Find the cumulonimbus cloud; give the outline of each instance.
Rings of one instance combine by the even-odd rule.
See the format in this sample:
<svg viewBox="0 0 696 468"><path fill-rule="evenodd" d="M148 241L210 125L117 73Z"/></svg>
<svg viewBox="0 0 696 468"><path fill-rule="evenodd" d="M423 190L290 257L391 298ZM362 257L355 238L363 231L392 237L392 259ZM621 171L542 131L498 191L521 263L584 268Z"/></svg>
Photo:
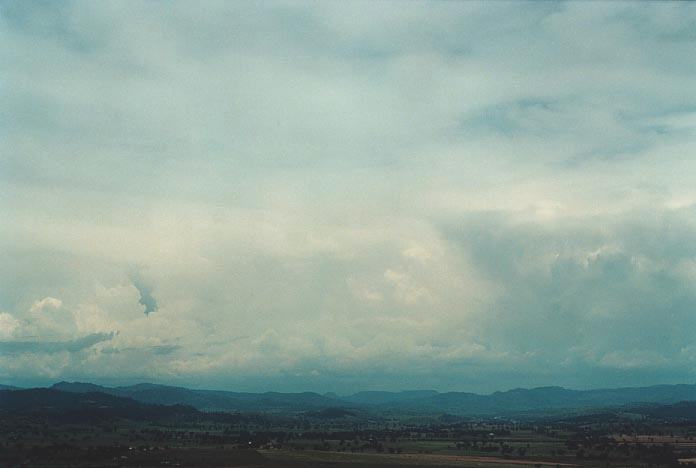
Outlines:
<svg viewBox="0 0 696 468"><path fill-rule="evenodd" d="M692 289L696 280L694 164L696 91L693 26L696 5L687 3L461 3L277 4L229 3L194 5L188 2L118 4L3 2L0 25L3 40L2 153L0 164L0 352L1 378L75 375L126 379L136 376L248 388L315 389L418 386L482 391L529 384L620 385L689 380L696 374Z"/></svg>

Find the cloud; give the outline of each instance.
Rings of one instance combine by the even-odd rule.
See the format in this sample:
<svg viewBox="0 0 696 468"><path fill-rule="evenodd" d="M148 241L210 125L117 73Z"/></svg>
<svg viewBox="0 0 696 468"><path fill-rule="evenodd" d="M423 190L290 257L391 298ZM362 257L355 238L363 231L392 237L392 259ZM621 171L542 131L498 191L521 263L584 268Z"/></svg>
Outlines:
<svg viewBox="0 0 696 468"><path fill-rule="evenodd" d="M66 341L0 341L0 351L7 354L30 353L48 353L67 352L71 353L78 352L102 342L111 340L117 333L95 333L77 339Z"/></svg>
<svg viewBox="0 0 696 468"><path fill-rule="evenodd" d="M629 385L693 380L696 345L686 331L693 328L694 237L694 112L696 108L693 4L458 2L358 3L154 3L4 2L0 8L2 51L0 194L0 337L12 356L0 359L0 376L5 380L56 378L150 380L248 389L303 390L426 387L466 390L493 390L524 385Z"/></svg>
<svg viewBox="0 0 696 468"><path fill-rule="evenodd" d="M133 275L132 280L133 284L137 289L140 295L139 303L145 307L144 314L148 315L158 309L158 305L156 299L152 296L152 292L151 288L144 284L141 278Z"/></svg>
<svg viewBox="0 0 696 468"><path fill-rule="evenodd" d="M54 310L59 309L62 305L62 300L50 297L46 297L36 302L30 307L30 313L34 314L43 312L44 310L48 310L52 309Z"/></svg>
<svg viewBox="0 0 696 468"><path fill-rule="evenodd" d="M20 322L14 317L10 314L6 313L0 313L0 337L5 338L12 336L15 330L20 326Z"/></svg>

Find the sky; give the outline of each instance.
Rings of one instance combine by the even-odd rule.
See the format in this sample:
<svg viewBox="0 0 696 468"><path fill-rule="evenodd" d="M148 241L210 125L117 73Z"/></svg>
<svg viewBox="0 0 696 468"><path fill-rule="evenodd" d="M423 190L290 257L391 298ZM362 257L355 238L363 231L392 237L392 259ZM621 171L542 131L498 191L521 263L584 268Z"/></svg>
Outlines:
<svg viewBox="0 0 696 468"><path fill-rule="evenodd" d="M696 3L680 2L246 2L208 1L42 2L0 1L0 383L31 386L72 379L112 385L147 382L244 391L334 391L431 389L480 392L550 385L589 388L696 382Z"/></svg>

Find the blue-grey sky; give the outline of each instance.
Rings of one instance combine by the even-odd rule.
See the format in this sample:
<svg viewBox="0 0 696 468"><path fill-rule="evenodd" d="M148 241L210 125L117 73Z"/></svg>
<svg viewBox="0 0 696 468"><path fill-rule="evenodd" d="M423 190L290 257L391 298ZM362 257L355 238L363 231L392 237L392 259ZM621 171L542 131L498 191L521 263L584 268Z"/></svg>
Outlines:
<svg viewBox="0 0 696 468"><path fill-rule="evenodd" d="M556 384L579 388L696 381L696 3L562 2L70 2L1 1L0 16L0 382L32 384L65 379L112 383L147 381L241 390L332 391L425 388L477 391Z"/></svg>

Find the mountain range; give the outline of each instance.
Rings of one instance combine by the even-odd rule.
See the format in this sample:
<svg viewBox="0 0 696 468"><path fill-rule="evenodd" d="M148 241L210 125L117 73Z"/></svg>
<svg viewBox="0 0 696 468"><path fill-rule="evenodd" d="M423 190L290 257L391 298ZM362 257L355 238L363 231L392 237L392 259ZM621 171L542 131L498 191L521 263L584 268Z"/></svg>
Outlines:
<svg viewBox="0 0 696 468"><path fill-rule="evenodd" d="M203 411L185 404L155 404L138 401L134 398L105 393L96 389L124 392L145 388L159 389L168 387L150 384L116 388L102 387L91 384L61 382L49 388L15 389L0 389L0 416L12 416L40 418L68 423L95 422L113 418L118 418L139 421L157 421L162 422L210 420L222 423L246 421L261 422L265 420L263 415ZM567 406L555 415L543 416L549 405L536 404L529 414L561 422L585 423L619 421L633 419L637 416L663 421L696 421L696 400L665 403L684 390L681 385L675 394L673 386L643 387L648 396L659 397L663 401L595 406L591 408L579 407L574 410ZM329 406L324 408L296 412L301 418L318 419L371 419L369 410L355 410L342 407ZM537 396L559 394L558 389L546 387L522 391L498 392L491 395L477 395L481 397L498 397L525 394ZM429 395L429 391L414 400L409 399L415 396L413 392L393 392L391 402L403 403L408 401L429 400L434 396L446 395L450 399L453 394L441 394ZM623 389L580 392L590 401L607 391L612 394ZM383 406L390 395L380 394L378 408L388 408L394 412L395 406ZM469 409L466 413L485 415L481 410ZM184 395L203 391L169 387L186 391ZM638 388L633 388L629 395L641 394ZM513 412L503 411L499 414L520 413L519 407ZM285 396L306 394L271 394ZM317 398L307 400L316 405ZM300 408L295 399L293 408ZM366 398L365 392L356 399ZM243 394L260 396L269 394ZM453 420L457 420L457 416L449 415ZM336 402L332 399L327 399L331 404Z"/></svg>
<svg viewBox="0 0 696 468"><path fill-rule="evenodd" d="M584 390L573 390L560 387L544 387L503 391L485 395L465 392L450 392L442 393L432 390L393 392L370 391L341 396L335 394L266 392L262 393L250 393L213 390L201 390L146 383L129 386L110 387L78 382L60 382L49 387L54 390L77 394L98 393L130 399L141 403L161 405L185 405L204 411L249 412L297 412L314 411L330 408L353 408L378 411L399 411L413 413L448 413L458 415L490 415L613 407L639 403L672 404L684 401L696 401L696 384L663 385L610 389ZM0 390L11 390L16 387L0 386Z"/></svg>

